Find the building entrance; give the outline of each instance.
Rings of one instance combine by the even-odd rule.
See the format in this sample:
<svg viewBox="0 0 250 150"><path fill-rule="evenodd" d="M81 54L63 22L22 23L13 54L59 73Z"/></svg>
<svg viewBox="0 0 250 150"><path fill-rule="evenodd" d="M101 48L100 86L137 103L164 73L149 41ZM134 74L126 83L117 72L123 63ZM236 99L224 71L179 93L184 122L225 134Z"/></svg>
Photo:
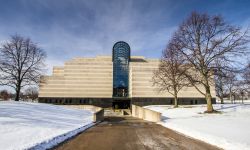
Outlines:
<svg viewBox="0 0 250 150"><path fill-rule="evenodd" d="M130 109L131 105L130 102L132 101L128 100L113 100L113 101L112 105L113 109Z"/></svg>

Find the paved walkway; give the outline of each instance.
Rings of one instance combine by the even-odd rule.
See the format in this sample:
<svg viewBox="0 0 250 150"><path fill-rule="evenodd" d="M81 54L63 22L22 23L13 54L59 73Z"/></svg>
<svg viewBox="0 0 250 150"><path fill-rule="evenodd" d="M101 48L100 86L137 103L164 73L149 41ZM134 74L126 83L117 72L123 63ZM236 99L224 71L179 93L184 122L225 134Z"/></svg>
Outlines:
<svg viewBox="0 0 250 150"><path fill-rule="evenodd" d="M163 127L157 124L145 121L131 117L107 117L103 122L89 129L63 144L55 149L62 150L169 150L167 149L176 150L213 150L219 149L206 143L186 137L171 130Z"/></svg>

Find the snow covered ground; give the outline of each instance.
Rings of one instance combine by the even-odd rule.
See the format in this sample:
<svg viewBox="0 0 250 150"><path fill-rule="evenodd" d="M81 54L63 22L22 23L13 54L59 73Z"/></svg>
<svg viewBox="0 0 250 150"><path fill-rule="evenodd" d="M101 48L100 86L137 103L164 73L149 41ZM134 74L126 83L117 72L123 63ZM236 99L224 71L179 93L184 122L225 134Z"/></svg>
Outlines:
<svg viewBox="0 0 250 150"><path fill-rule="evenodd" d="M0 149L3 150L24 149L31 148L40 149L49 148L80 132L93 125L93 112L87 110L73 109L55 105L36 103L23 102L5 101L0 101Z"/></svg>
<svg viewBox="0 0 250 150"><path fill-rule="evenodd" d="M202 113L206 110L206 105L202 105L182 106L179 108L172 108L172 106L147 106L146 108L157 111L162 113L162 117L163 121L160 123L164 126L172 129L194 138L198 139L225 149L232 150L250 150L250 104L217 104L213 106L217 110L223 112L220 114L206 114Z"/></svg>

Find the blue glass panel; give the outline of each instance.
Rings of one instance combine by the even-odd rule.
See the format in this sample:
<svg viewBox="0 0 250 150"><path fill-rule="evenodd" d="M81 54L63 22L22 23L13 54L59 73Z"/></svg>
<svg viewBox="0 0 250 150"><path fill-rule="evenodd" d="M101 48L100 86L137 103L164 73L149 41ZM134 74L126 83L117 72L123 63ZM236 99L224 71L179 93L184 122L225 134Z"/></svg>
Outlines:
<svg viewBox="0 0 250 150"><path fill-rule="evenodd" d="M130 49L129 45L125 42L120 41L120 42L115 43L115 44L113 47L113 87L113 97L128 97L129 81L129 69L130 53Z"/></svg>

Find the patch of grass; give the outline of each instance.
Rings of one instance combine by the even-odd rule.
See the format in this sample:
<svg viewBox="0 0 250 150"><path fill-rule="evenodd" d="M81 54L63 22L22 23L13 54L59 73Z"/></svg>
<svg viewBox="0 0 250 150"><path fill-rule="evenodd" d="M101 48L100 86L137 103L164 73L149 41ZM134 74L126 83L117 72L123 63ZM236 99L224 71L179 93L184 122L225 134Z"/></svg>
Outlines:
<svg viewBox="0 0 250 150"><path fill-rule="evenodd" d="M206 111L202 112L197 113L199 114L223 114L223 112L221 111L214 110L211 112Z"/></svg>
<svg viewBox="0 0 250 150"><path fill-rule="evenodd" d="M204 114L222 114L224 112L220 111L215 110L211 111L204 111Z"/></svg>

